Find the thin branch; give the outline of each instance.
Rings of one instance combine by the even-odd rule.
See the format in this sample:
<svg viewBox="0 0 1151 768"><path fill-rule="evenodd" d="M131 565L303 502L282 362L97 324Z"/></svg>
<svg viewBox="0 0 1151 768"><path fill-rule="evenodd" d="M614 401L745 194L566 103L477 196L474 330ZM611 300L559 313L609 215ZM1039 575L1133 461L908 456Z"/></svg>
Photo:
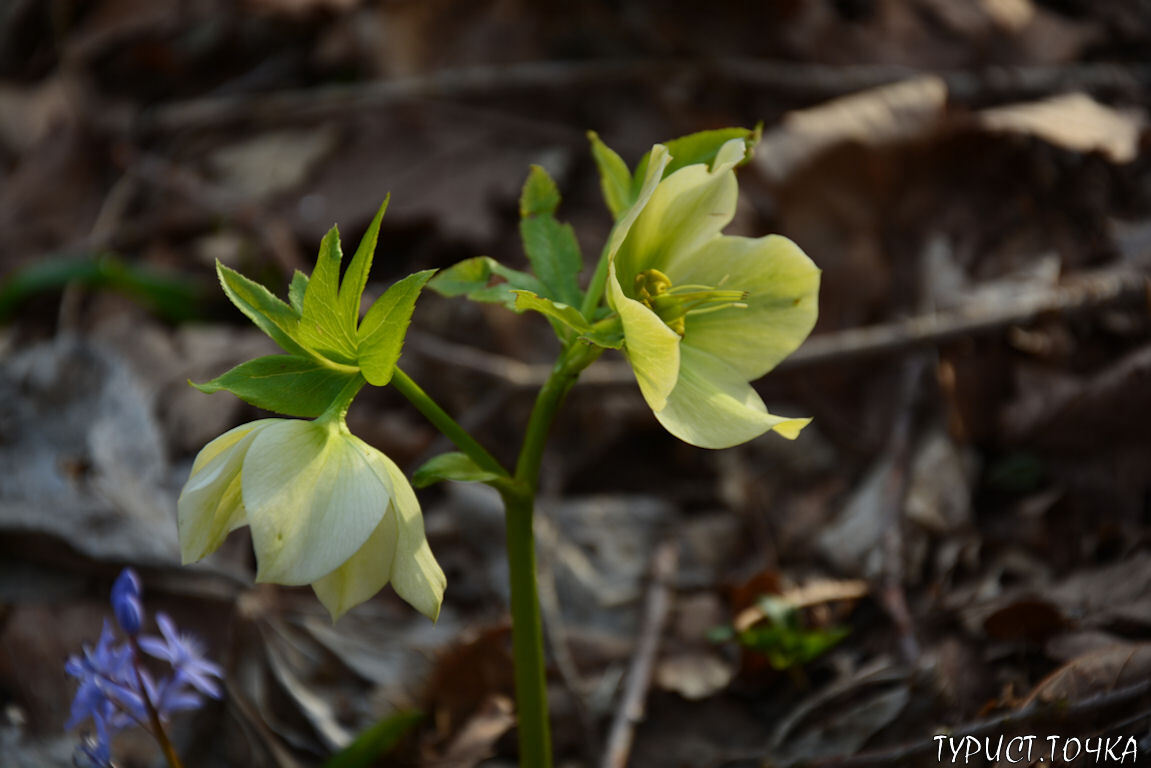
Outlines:
<svg viewBox="0 0 1151 768"><path fill-rule="evenodd" d="M779 370L789 370L825 364L837 363L881 355L903 353L915 348L934 346L960 337L991 334L1009 326L1029 324L1049 316L1068 317L1091 313L1102 309L1147 307L1151 302L1151 283L1146 275L1130 272L1103 271L1082 274L1069 279L1062 285L1045 290L1021 292L1013 300L996 303L974 302L954 309L920 315L893 322L813 336L779 366Z"/></svg>
<svg viewBox="0 0 1151 768"><path fill-rule="evenodd" d="M537 388L546 382L552 371L552 365L540 363L526 363L513 358L453 342L413 329L408 332L406 349L412 350L426 358L471 370L504 381L517 388ZM628 364L617 362L605 362L600 360L591 364L581 375L580 384L634 384L634 377Z"/></svg>
<svg viewBox="0 0 1151 768"><path fill-rule="evenodd" d="M901 652L905 661L914 666L919 655L919 646L904 587L904 562L903 511L908 488L911 461L915 406L923 373L927 366L925 356L921 354L904 360L896 407L896 414L888 446L892 464L886 482L883 495L884 514L882 546L883 565L878 596L898 632Z"/></svg>
<svg viewBox="0 0 1151 768"><path fill-rule="evenodd" d="M659 645L670 610L672 599L672 585L678 566L678 547L674 541L664 541L656 550L652 558L651 577L640 634L627 675L624 693L612 723L601 768L625 768L629 757L637 724L643 720L646 702Z"/></svg>
<svg viewBox="0 0 1151 768"><path fill-rule="evenodd" d="M1091 63L1074 65L995 67L976 69L928 70L888 65L831 66L734 58L711 59L644 59L532 62L442 70L430 74L347 85L328 86L271 93L212 96L166 104L140 115L138 125L146 131L167 133L242 123L282 124L374 110L420 99L449 99L535 90L560 91L578 87L596 87L693 74L808 100L826 99L924 74L936 74L945 80L952 98L958 101L1020 99L1073 90L1141 94L1151 83L1151 66L1136 64ZM98 117L109 130L125 131L137 125L135 113L130 110L107 110Z"/></svg>

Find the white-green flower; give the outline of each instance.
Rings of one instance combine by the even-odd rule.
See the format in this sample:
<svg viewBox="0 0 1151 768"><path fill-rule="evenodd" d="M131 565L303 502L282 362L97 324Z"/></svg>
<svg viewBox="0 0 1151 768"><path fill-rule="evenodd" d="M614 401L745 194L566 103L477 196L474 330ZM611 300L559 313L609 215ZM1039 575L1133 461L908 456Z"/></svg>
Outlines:
<svg viewBox="0 0 1151 768"><path fill-rule="evenodd" d="M671 156L661 144L653 147L639 198L619 219L609 242L608 303L622 319L626 353L645 399L663 426L682 440L701 447L724 449L772 430L791 439L811 420L771 415L748 382L765 374L799 346L816 322L819 270L794 242L775 234L755 239L720 234L735 214L738 190L733 168L745 156L745 140L733 139L722 146L711 168L704 164L688 165L660 180Z"/></svg>
<svg viewBox="0 0 1151 768"><path fill-rule="evenodd" d="M296 585L309 584L335 620L358 603L365 601L389 583L402 598L431 619L437 618L447 580L427 545L419 502L405 476L389 458L350 433L342 417L323 417L317 420L265 419L242 425L216 438L201 450L178 502L178 520L183 563L195 562L216 549L231 530L250 525L257 562L257 581Z"/></svg>

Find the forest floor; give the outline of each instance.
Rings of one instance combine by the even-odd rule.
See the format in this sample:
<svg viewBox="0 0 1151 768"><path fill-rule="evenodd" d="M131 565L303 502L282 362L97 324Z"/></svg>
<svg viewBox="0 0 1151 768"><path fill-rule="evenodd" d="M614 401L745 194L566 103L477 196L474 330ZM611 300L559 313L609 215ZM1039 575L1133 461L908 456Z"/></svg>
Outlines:
<svg viewBox="0 0 1151 768"><path fill-rule="evenodd" d="M654 143L708 127L765 124L755 160L740 171L741 205L729 232L791 236L823 270L819 323L807 345L757 386L772 412L815 418L795 443L770 435L719 453L687 447L659 428L620 356L597 361L568 400L545 458L537 529L558 764L598 766L625 695L643 704L629 766L937 766L951 755L934 736L1037 736L1030 765L1051 764L1046 736L1100 739L1151 753L1151 131L1151 6L1143 0L774 0L760 4L584 2L563 18L525 0L409 2L342 0L15 0L0 15L0 766L69 766L76 735L63 732L73 691L62 662L98 634L110 584L124 564L140 570L149 610L165 609L227 668L227 696L175 726L188 766L316 766L372 723L415 709L425 714L379 765L512 766L516 754L501 505L485 487L444 485L421 492L431 545L450 580L442 615L434 626L387 590L334 625L308 590L254 585L250 539L239 531L205 565L180 567L173 504L198 449L214 436L260 413L227 394L207 396L187 386L273 348L217 290L212 265L217 258L283 294L294 269L309 270L321 235L335 222L353 244L391 192L369 293L410 272L485 254L520 267L516 198L532 162L554 175L589 265L611 228L584 132L594 129L631 164ZM510 460L556 344L542 319L429 295L419 303L404 352L404 368L501 458ZM353 431L410 470L448 446L400 397L385 388L362 396L348 417ZM157 764L149 743L126 735L116 746L124 767ZM650 661L650 684L628 673Z"/></svg>

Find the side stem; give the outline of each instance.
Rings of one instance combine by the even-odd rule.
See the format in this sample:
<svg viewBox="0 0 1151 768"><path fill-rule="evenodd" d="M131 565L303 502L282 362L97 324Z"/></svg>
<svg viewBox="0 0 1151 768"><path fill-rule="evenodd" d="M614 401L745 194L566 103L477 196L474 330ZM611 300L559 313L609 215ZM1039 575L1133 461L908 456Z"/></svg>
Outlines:
<svg viewBox="0 0 1151 768"><path fill-rule="evenodd" d="M406 374L397 366L390 383L405 397L443 434L482 468L506 477L510 474L500 463Z"/></svg>
<svg viewBox="0 0 1151 768"><path fill-rule="evenodd" d="M609 269L608 249L610 242L609 237L609 243L605 245L597 264L596 268L590 281L581 306L581 313L590 321L603 296L606 281Z"/></svg>

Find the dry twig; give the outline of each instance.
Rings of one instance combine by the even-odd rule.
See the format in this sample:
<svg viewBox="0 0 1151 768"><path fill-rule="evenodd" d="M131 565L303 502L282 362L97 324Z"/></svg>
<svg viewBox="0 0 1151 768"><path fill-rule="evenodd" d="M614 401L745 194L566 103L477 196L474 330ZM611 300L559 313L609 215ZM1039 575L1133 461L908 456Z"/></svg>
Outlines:
<svg viewBox="0 0 1151 768"><path fill-rule="evenodd" d="M643 719L647 695L650 687L655 659L672 603L672 585L678 565L678 549L675 541L665 541L656 550L652 558L651 580L648 590L641 633L627 675L624 693L612 723L601 768L625 768L631 750L636 726Z"/></svg>
<svg viewBox="0 0 1151 768"><path fill-rule="evenodd" d="M943 311L919 315L892 322L813 336L798 350L780 365L780 369L792 369L823 364L836 363L879 355L903 353L914 348L934 346L960 337L992 333L1009 326L1029 324L1049 316L1068 317L1105 309L1128 307L1146 307L1151 301L1151 288L1147 276L1139 273L1107 270L1074 276L1059 286L1045 290L1022 292L1013 301L992 305L982 302Z"/></svg>
<svg viewBox="0 0 1151 768"><path fill-rule="evenodd" d="M213 96L166 104L136 117L132 112L109 110L99 116L106 128L123 132L138 124L146 131L167 133L242 123L275 124L330 118L335 115L375 110L419 99L446 99L533 90L559 91L579 87L610 85L693 74L808 100L831 98L925 74L936 74L946 82L952 98L960 101L1022 99L1069 91L1140 93L1151 83L1151 66L1098 63L1051 66L1024 66L934 71L891 65L833 66L732 58L710 60L657 59L532 62L451 69L392 80L284 91L278 93Z"/></svg>

